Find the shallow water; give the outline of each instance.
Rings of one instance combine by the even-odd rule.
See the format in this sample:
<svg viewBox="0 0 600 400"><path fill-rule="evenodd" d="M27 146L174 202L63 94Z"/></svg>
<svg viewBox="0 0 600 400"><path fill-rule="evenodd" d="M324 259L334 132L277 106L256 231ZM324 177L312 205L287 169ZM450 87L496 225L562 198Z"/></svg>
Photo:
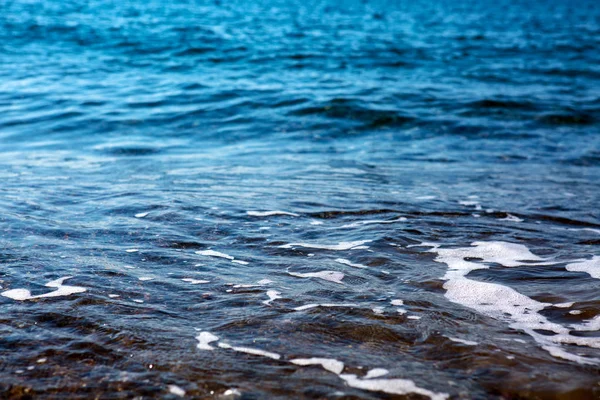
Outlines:
<svg viewBox="0 0 600 400"><path fill-rule="evenodd" d="M0 1L0 305L0 393L2 398L298 398L473 398L577 399L600 398L600 214L600 7L597 2L523 1L274 1L240 2L143 1L39 2Z"/></svg>

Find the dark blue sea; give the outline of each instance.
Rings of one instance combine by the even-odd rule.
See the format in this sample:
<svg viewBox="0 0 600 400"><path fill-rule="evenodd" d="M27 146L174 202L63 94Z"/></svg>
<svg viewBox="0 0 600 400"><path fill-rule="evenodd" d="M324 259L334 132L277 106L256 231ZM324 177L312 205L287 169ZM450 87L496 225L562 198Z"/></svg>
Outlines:
<svg viewBox="0 0 600 400"><path fill-rule="evenodd" d="M548 399L577 400L600 399L600 5L597 0L396 0L123 0L0 0L0 399Z"/></svg>

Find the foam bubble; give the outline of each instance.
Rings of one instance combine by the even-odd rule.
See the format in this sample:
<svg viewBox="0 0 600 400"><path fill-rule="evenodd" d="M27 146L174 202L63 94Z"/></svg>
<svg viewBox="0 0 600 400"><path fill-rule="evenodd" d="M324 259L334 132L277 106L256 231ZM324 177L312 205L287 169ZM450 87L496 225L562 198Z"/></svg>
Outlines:
<svg viewBox="0 0 600 400"><path fill-rule="evenodd" d="M331 250L336 251L340 251L352 249L367 243L371 242L371 240L365 240L363 241L341 242L339 244L335 245L311 244L312 243L291 243L279 246L279 248L285 248L300 247L318 249Z"/></svg>
<svg viewBox="0 0 600 400"><path fill-rule="evenodd" d="M252 216L262 217L280 215L294 216L297 217L300 215L295 213L289 212L276 210L274 211L247 211L247 215Z"/></svg>
<svg viewBox="0 0 600 400"><path fill-rule="evenodd" d="M341 258L337 258L337 259L333 260L341 264L347 265L356 268L364 269L368 268L367 266L360 264L356 263L352 263L352 262L346 259Z"/></svg>
<svg viewBox="0 0 600 400"><path fill-rule="evenodd" d="M220 339L218 337L211 333L206 331L202 331L199 335L196 336L196 340L197 339L199 343L198 342L197 348L203 350L214 350L214 347L213 347L209 344Z"/></svg>
<svg viewBox="0 0 600 400"><path fill-rule="evenodd" d="M344 363L335 359L321 358L308 358L306 359L294 359L290 360L291 363L302 366L313 365L321 365L323 369L334 373L338 375L343 371L344 367Z"/></svg>
<svg viewBox="0 0 600 400"><path fill-rule="evenodd" d="M296 273L288 271L289 275L302 278L318 278L324 280L333 282L338 284L342 284L342 279L346 276L342 272L336 271L323 271L312 273Z"/></svg>
<svg viewBox="0 0 600 400"><path fill-rule="evenodd" d="M578 262L567 264L566 267L567 270L573 272L584 272L588 274L592 277L596 279L600 279L600 256L594 256L589 260L583 260Z"/></svg>

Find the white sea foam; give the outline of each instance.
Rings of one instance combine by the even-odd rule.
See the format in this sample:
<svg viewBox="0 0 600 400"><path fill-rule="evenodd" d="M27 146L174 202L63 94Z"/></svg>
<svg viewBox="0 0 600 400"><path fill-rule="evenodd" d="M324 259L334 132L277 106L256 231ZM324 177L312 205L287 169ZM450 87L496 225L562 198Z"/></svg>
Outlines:
<svg viewBox="0 0 600 400"><path fill-rule="evenodd" d="M223 396L229 396L234 397L241 396L242 394L238 389L234 388L230 389L227 389L223 394Z"/></svg>
<svg viewBox="0 0 600 400"><path fill-rule="evenodd" d="M266 293L269 298L268 300L263 301L263 304L268 305L270 305L272 301L283 298L282 297L280 292L273 290L268 290L267 293Z"/></svg>
<svg viewBox="0 0 600 400"><path fill-rule="evenodd" d="M322 221L314 220L310 222L310 225L322 225L323 223Z"/></svg>
<svg viewBox="0 0 600 400"><path fill-rule="evenodd" d="M338 307L357 307L360 305L353 303L338 304L330 303L323 303L321 304L313 303L294 308L295 311L301 311L319 307L331 307L329 308Z"/></svg>
<svg viewBox="0 0 600 400"><path fill-rule="evenodd" d="M420 316L416 316L412 315L407 317L408 319L417 320L421 319L421 317Z"/></svg>
<svg viewBox="0 0 600 400"><path fill-rule="evenodd" d="M344 363L338 360L327 358L313 357L311 358L298 358L289 360L290 363L301 366L319 365L324 369L335 374L345 381L348 386L364 390L382 392L402 395L412 393L420 394L428 397L433 400L444 400L448 398L447 394L433 392L417 386L413 381L406 379L376 379L389 373L388 369L380 368L376 368L369 371L364 378L359 378L355 375L347 374L342 374L344 367ZM217 347L221 348L249 354L261 356L277 360L282 359L280 354L259 349L233 346L227 343L219 342ZM213 350L214 348L208 344L220 339L208 332L202 332L195 338L200 342L197 347L207 350ZM236 389L235 392L226 391L225 394L240 394Z"/></svg>
<svg viewBox="0 0 600 400"><path fill-rule="evenodd" d="M143 218L145 217L150 213L146 212L142 212L144 213L139 213L135 214L135 217L138 218Z"/></svg>
<svg viewBox="0 0 600 400"><path fill-rule="evenodd" d="M234 259L232 260L231 261L231 262L236 263L242 265L248 265L249 263L250 262Z"/></svg>
<svg viewBox="0 0 600 400"><path fill-rule="evenodd" d="M372 310L375 314L380 315L382 315L384 312L384 308L382 307L375 307L373 308L372 309Z"/></svg>
<svg viewBox="0 0 600 400"><path fill-rule="evenodd" d="M210 281L206 280L201 280L190 278L183 278L182 281L188 282L192 284L201 284L210 283Z"/></svg>
<svg viewBox="0 0 600 400"><path fill-rule="evenodd" d="M563 303L553 304L554 307L561 308L571 308L569 307L573 306L574 302L566 302L568 303Z"/></svg>
<svg viewBox="0 0 600 400"><path fill-rule="evenodd" d="M345 381L348 386L364 390L388 393L393 394L404 395L412 393L420 394L428 397L433 400L443 400L449 398L448 394L442 393L436 393L417 386L412 380L404 379L363 379L359 378L355 375L349 374L343 374L339 377Z"/></svg>
<svg viewBox="0 0 600 400"><path fill-rule="evenodd" d="M369 370L364 379L368 379L377 378L389 374L389 370L382 368L376 368Z"/></svg>
<svg viewBox="0 0 600 400"><path fill-rule="evenodd" d="M196 251L195 253L199 255L209 256L213 257L224 258L230 260L234 260L234 257L224 253L212 250L204 250L200 251Z"/></svg>
<svg viewBox="0 0 600 400"><path fill-rule="evenodd" d="M278 360L282 357L279 354L258 349L253 348L243 347L232 346L226 343L219 342L218 345L221 348L226 349L230 349L237 352L242 352L248 354L262 356L277 360Z"/></svg>
<svg viewBox="0 0 600 400"><path fill-rule="evenodd" d="M352 262L346 259L340 258L338 258L333 261L335 261L341 264L342 264L356 268L366 269L368 267L364 265L356 263L352 263Z"/></svg>
<svg viewBox="0 0 600 400"><path fill-rule="evenodd" d="M405 217L401 217L391 220L371 220L359 221L341 226L341 228L352 228L366 225L377 224L390 224L399 222L403 222L407 220Z"/></svg>
<svg viewBox="0 0 600 400"><path fill-rule="evenodd" d="M199 335L196 336L196 340L197 339L199 343L198 342L197 348L203 350L214 350L214 347L211 346L210 343L220 340L218 339L220 338L211 333L206 331L202 331Z"/></svg>
<svg viewBox="0 0 600 400"><path fill-rule="evenodd" d="M523 219L517 217L513 215L507 213L507 216L504 218L503 218L499 220L514 222L523 222Z"/></svg>
<svg viewBox="0 0 600 400"><path fill-rule="evenodd" d="M596 279L600 279L600 256L594 256L589 260L583 260L573 263L567 264L566 267L567 270L573 272L584 272L588 274L592 277Z"/></svg>
<svg viewBox="0 0 600 400"><path fill-rule="evenodd" d="M466 340L463 339L446 336L449 339L454 342L461 343L470 346L474 346L478 345L478 342Z"/></svg>
<svg viewBox="0 0 600 400"><path fill-rule="evenodd" d="M294 216L297 217L300 215L295 213L289 212L276 210L274 211L247 211L247 215L252 216L262 217L280 215Z"/></svg>
<svg viewBox="0 0 600 400"><path fill-rule="evenodd" d="M474 206L476 210L482 210L482 207L479 202L475 201L459 201L459 204L466 206Z"/></svg>
<svg viewBox="0 0 600 400"><path fill-rule="evenodd" d="M596 348L600 348L600 338L575 336L570 334L571 329L584 329L582 325L569 328L550 321L539 312L552 304L539 302L520 293L509 287L495 283L471 280L467 278L468 273L475 270L488 268L487 264L493 263L502 265L506 267L527 266L526 261L542 261L543 259L530 252L525 246L506 242L474 242L471 247L448 249L442 249L433 244L431 252L437 253L436 261L448 265L448 270L444 276L446 292L445 296L451 301L473 309L492 318L506 321L511 328L523 331L533 337L544 349L554 356L584 364L599 364L600 359L586 357L569 353L562 348L561 344L571 344ZM556 333L551 336L539 334L539 330L550 331ZM481 262L467 261L467 258L479 258ZM536 265L550 264L543 262Z"/></svg>
<svg viewBox="0 0 600 400"><path fill-rule="evenodd" d="M291 363L302 366L313 365L321 365L323 369L334 373L338 375L341 374L344 368L344 363L335 359L321 358L307 358L305 359L294 359L290 360Z"/></svg>
<svg viewBox="0 0 600 400"><path fill-rule="evenodd" d="M1 295L18 301L22 301L40 298L44 298L64 296L85 292L87 289L83 287L63 285L63 282L68 279L73 278L69 276L70 277L63 277L49 282L44 285L47 287L54 288L57 290L47 293L33 296L29 290L20 288L6 291L1 293Z"/></svg>
<svg viewBox="0 0 600 400"><path fill-rule="evenodd" d="M184 397L186 393L183 389L175 385L169 385L168 388L170 393L180 397Z"/></svg>
<svg viewBox="0 0 600 400"><path fill-rule="evenodd" d="M143 277L142 277L137 278L141 281L149 281L155 278L151 277L145 276Z"/></svg>
<svg viewBox="0 0 600 400"><path fill-rule="evenodd" d="M329 245L306 243L291 243L279 246L279 248L285 248L300 247L318 249L331 250L336 251L340 251L352 249L365 244L371 242L371 240L362 240L364 241L341 242L336 245Z"/></svg>
<svg viewBox="0 0 600 400"><path fill-rule="evenodd" d="M398 306L404 305L404 304L403 300L398 299L394 299L390 301L391 305Z"/></svg>
<svg viewBox="0 0 600 400"><path fill-rule="evenodd" d="M330 281L335 283L342 284L342 279L346 276L342 272L336 271L323 271L311 273L296 273L288 271L289 275L301 278L318 278L323 280Z"/></svg>
<svg viewBox="0 0 600 400"><path fill-rule="evenodd" d="M132 253L139 252L139 249L133 248L131 249L126 249L125 251L128 253Z"/></svg>
<svg viewBox="0 0 600 400"><path fill-rule="evenodd" d="M263 279L257 282L260 285L267 285L275 282L269 279Z"/></svg>

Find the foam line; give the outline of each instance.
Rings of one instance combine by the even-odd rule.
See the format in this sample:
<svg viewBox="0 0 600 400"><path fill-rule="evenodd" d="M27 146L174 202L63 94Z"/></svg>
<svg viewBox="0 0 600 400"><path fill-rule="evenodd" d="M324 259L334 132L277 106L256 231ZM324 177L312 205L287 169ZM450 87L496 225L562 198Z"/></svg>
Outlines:
<svg viewBox="0 0 600 400"><path fill-rule="evenodd" d="M56 288L56 290L45 294L33 296L29 290L20 288L6 291L1 293L2 296L10 298L14 300L21 301L30 300L40 298L46 298L64 296L68 296L72 294L85 292L87 289L83 287L63 285L64 281L73 277L67 276L69 277L63 277L49 282L44 285L47 287Z"/></svg>
<svg viewBox="0 0 600 400"><path fill-rule="evenodd" d="M346 276L342 272L336 271L323 271L312 273L296 273L287 271L289 275L301 278L318 278L324 280L333 282L338 284L342 284L342 279Z"/></svg>
<svg viewBox="0 0 600 400"><path fill-rule="evenodd" d="M247 211L247 215L252 216L263 217L280 215L284 215L297 217L300 215L295 213L283 211L276 210L274 211Z"/></svg>
<svg viewBox="0 0 600 400"><path fill-rule="evenodd" d="M300 247L316 249L320 249L338 251L342 251L352 249L363 245L367 243L371 242L371 240L365 240L363 241L341 242L336 245L329 245L306 243L291 243L279 246L279 248L284 248L288 249L294 247Z"/></svg>
<svg viewBox="0 0 600 400"><path fill-rule="evenodd" d="M313 365L321 365L323 369L334 373L337 375L341 374L344 368L344 363L340 361L334 359L322 358L309 358L305 359L294 359L290 360L291 363L302 366Z"/></svg>

